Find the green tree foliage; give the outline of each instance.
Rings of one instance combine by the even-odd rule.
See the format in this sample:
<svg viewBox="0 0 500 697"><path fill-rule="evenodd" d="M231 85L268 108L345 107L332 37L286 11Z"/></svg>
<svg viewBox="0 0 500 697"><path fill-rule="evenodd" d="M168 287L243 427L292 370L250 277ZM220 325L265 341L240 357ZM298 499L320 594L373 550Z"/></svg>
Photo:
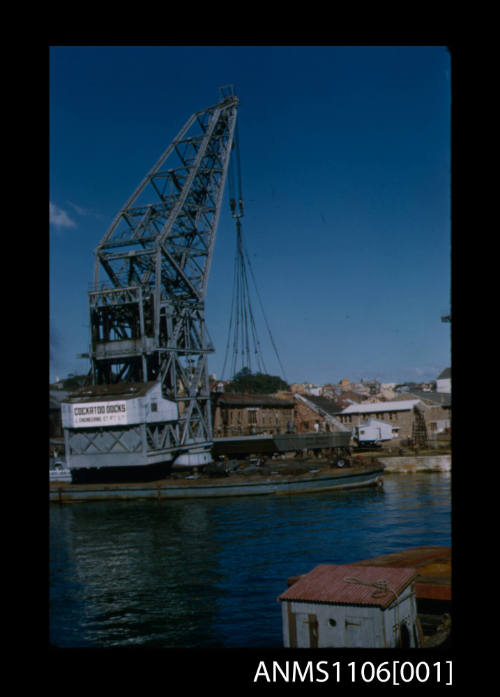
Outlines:
<svg viewBox="0 0 500 697"><path fill-rule="evenodd" d="M72 373L69 373L68 377L64 378L62 382L63 382L63 389L68 390L75 390L82 386L86 384L87 375L76 375Z"/></svg>
<svg viewBox="0 0 500 697"><path fill-rule="evenodd" d="M288 384L278 376L274 376L261 373L252 374L248 368L244 368L233 376L232 382L225 387L225 392L232 392L256 394L271 394L281 390L288 390Z"/></svg>

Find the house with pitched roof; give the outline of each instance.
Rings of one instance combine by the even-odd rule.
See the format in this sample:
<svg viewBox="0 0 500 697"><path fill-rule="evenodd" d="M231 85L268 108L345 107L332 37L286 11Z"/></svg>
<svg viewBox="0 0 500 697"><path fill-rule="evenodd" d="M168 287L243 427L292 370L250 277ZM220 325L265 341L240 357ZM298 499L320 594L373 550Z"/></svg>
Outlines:
<svg viewBox="0 0 500 697"><path fill-rule="evenodd" d="M442 393L446 393L451 394L452 389L451 388L451 369L452 368L448 367L440 373L436 381L436 391Z"/></svg>

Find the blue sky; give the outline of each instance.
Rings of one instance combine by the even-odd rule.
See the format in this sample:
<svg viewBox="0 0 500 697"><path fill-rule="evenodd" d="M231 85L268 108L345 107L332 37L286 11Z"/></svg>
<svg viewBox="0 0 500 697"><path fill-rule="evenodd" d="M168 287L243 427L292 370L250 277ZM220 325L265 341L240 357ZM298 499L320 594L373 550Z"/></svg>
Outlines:
<svg viewBox="0 0 500 697"><path fill-rule="evenodd" d="M431 380L450 364L450 325L441 323L440 315L449 310L451 274L451 158L450 147L451 69L449 52L442 46L226 46L55 46L50 49L49 116L50 122L50 379L88 371L89 363L75 356L89 350L88 297L96 247L119 210L192 113L218 102L218 87L232 83L240 99L238 120L245 213L243 231L259 291L288 382L336 383L344 377L354 380L376 378L384 382ZM217 352L209 358L209 371L220 376L224 359L231 303L235 234L226 193L218 229L206 300L207 327ZM269 374L282 373L267 338L265 323L259 318L259 333ZM255 314L260 317L258 301L254 300Z"/></svg>

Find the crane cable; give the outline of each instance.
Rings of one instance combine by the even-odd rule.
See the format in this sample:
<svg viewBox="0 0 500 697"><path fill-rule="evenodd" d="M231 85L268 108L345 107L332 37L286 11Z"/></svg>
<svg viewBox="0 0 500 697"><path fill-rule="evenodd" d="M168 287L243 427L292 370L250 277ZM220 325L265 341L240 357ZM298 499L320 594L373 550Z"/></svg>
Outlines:
<svg viewBox="0 0 500 697"><path fill-rule="evenodd" d="M241 229L241 219L244 214L238 128L236 124L231 161L229 168L229 184L230 206L233 217L236 219L237 237L233 283L232 303L228 336L222 374L224 380L232 329L234 331L233 338L232 378L236 372L236 366L238 358L238 335L241 331L241 351L242 369L246 359L247 365L251 372L251 359L249 343L249 324L254 343L257 363L263 373L267 373L260 350L260 343L257 336L257 331L251 305L246 266L248 266L265 324L285 382L287 381L284 369L269 324L258 289L249 256L244 244ZM235 167L237 181L235 190ZM236 194L238 199L238 211L237 213Z"/></svg>

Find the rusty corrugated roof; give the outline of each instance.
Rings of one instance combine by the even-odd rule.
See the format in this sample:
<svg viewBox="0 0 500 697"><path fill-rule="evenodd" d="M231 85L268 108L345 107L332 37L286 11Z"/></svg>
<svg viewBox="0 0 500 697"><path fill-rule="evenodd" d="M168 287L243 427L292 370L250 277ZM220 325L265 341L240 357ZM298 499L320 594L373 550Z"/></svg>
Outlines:
<svg viewBox="0 0 500 697"><path fill-rule="evenodd" d="M278 597L279 601L288 600L310 602L378 606L385 609L416 577L416 570L409 568L384 568L364 566L320 564L311 571L303 576L294 584Z"/></svg>
<svg viewBox="0 0 500 697"><path fill-rule="evenodd" d="M227 406L255 407L259 406L266 407L277 407L288 408L296 406L293 400L283 398L268 394L258 394L236 393L225 392L223 393L215 393L216 399L218 405Z"/></svg>
<svg viewBox="0 0 500 697"><path fill-rule="evenodd" d="M158 382L152 381L143 383L123 382L113 384L86 386L80 388L69 395L65 402L94 401L105 401L115 399L130 399L144 396Z"/></svg>

